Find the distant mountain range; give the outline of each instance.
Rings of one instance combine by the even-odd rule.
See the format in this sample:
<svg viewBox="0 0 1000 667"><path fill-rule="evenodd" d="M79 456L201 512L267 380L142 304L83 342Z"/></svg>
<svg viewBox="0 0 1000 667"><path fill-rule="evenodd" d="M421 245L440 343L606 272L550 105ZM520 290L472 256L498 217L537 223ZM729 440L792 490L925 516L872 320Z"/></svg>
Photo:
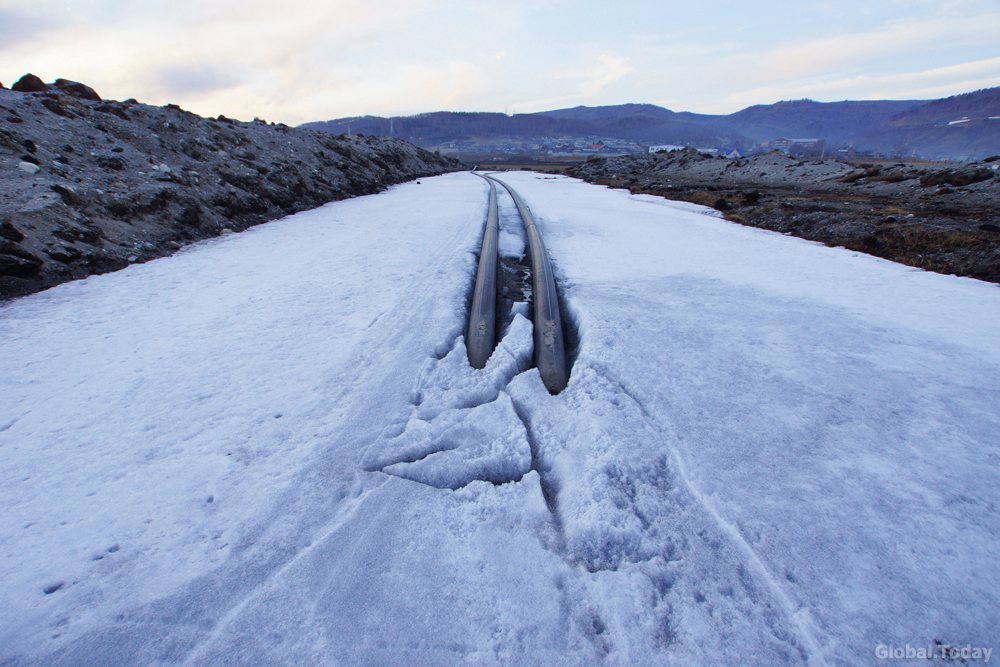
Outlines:
<svg viewBox="0 0 1000 667"><path fill-rule="evenodd" d="M579 107L528 114L434 112L406 117L356 117L309 123L303 126L336 134L349 133L398 136L424 148L455 147L471 152L497 145L497 140L543 141L562 137L616 140L641 145L670 144L750 150L777 139L817 139L829 154L844 146L877 154L959 160L970 160L1000 154L1000 88L991 88L937 100L816 102L811 100L784 101L769 105L756 105L728 115L710 115L673 111L651 104L630 104L596 107Z"/></svg>

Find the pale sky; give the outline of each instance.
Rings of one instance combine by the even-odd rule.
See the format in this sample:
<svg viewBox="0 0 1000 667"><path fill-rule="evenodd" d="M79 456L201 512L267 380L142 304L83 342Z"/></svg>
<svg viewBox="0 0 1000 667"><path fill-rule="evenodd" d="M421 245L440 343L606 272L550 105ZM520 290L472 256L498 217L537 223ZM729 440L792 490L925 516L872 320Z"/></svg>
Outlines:
<svg viewBox="0 0 1000 667"><path fill-rule="evenodd" d="M296 123L358 115L407 115L438 110L531 112L583 105L653 103L678 111L730 113L751 105L805 97L824 102L848 99L932 99L1000 85L1000 0L743 0L630 1L626 0L383 0L368 3L351 0L68 0L0 0L0 79L7 87L29 70L48 82L60 77L91 84L104 98L129 99L159 105L174 103L200 114Z"/></svg>

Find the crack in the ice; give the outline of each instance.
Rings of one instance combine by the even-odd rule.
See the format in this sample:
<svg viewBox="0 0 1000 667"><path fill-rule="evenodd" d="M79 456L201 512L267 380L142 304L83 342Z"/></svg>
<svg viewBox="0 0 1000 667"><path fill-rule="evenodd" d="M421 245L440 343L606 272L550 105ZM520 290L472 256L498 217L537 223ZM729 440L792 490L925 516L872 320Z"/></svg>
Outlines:
<svg viewBox="0 0 1000 667"><path fill-rule="evenodd" d="M542 465L540 449L534 430L525 410L519 405L518 401L512 399L514 412L521 421L525 429L531 454L531 469L538 474L543 498L550 515L559 540L557 547L560 553L565 553L565 533L562 520L558 506L558 482L552 476L548 468Z"/></svg>
<svg viewBox="0 0 1000 667"><path fill-rule="evenodd" d="M514 412L509 396L505 391L513 379L530 365L532 340L531 324L518 311L484 369L478 371L469 366L464 344L457 339L450 352L439 359L430 358L422 365L411 393L409 414L403 421L388 425L369 448L362 461L362 467L369 472L379 471L439 488L459 489L476 480L497 484L520 480L530 469L530 449L525 428Z"/></svg>

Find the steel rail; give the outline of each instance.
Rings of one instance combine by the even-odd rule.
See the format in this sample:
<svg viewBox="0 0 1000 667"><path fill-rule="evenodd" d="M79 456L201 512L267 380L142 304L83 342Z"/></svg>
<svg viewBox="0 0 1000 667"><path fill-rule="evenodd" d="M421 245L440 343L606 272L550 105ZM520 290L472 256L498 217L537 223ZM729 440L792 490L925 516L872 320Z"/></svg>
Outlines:
<svg viewBox="0 0 1000 667"><path fill-rule="evenodd" d="M520 197L510 186L501 180L486 176L487 180L499 182L512 196L526 229L531 258L533 286L532 293L534 304L534 359L545 386L551 394L559 394L568 385L568 373L563 331L554 277L542 237L529 210Z"/></svg>
<svg viewBox="0 0 1000 667"><path fill-rule="evenodd" d="M498 216L497 191L495 183L487 177L476 174L489 182L490 192L486 224L481 249L478 269L467 329L466 342L469 361L471 366L478 369L484 368L495 347L496 332L497 286Z"/></svg>

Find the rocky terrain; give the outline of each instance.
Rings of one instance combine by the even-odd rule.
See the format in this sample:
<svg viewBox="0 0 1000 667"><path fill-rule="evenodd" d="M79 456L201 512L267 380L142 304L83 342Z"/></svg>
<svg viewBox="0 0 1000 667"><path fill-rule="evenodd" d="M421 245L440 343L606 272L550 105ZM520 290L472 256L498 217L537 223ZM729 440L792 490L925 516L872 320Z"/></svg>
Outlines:
<svg viewBox="0 0 1000 667"><path fill-rule="evenodd" d="M347 197L378 192L389 185L462 168L457 161L418 148L400 139L330 134L257 120L242 122L223 117L203 118L174 105L155 107L136 102L104 100L87 85L61 79L50 85L28 74L9 89L0 89L0 299L31 293L73 279L114 270L168 254L198 239L244 230L250 226Z"/></svg>
<svg viewBox="0 0 1000 667"><path fill-rule="evenodd" d="M732 221L848 248L928 270L1000 283L1000 157L989 158L980 163L925 167L902 165L849 164L831 160L800 161L776 151L766 155L732 160L704 155L690 148L681 151L590 160L565 172L591 182L712 206Z"/></svg>

